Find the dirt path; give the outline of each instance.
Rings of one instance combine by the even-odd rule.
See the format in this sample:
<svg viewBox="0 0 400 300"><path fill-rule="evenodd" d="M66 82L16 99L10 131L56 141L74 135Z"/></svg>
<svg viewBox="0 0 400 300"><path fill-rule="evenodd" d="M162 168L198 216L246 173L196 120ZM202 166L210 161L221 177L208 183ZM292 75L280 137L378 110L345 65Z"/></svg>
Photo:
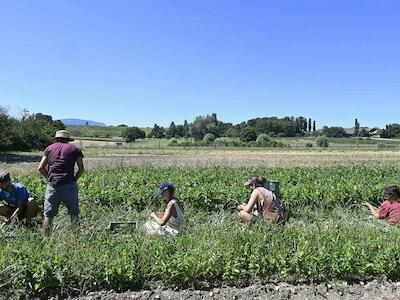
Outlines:
<svg viewBox="0 0 400 300"><path fill-rule="evenodd" d="M175 291L170 289L159 289L148 291L117 293L112 291L94 292L89 293L85 296L76 299L83 300L106 299L112 300L139 299L147 300L154 299L164 299L168 300L177 299L247 299L294 299L303 300L307 299L311 300L318 299L400 299L400 282L394 283L394 282L374 280L366 283L361 282L357 284L349 284L345 282L313 285L290 285L285 283L273 284L256 284L241 288L224 286L226 287L213 288L206 290L196 290L192 289Z"/></svg>

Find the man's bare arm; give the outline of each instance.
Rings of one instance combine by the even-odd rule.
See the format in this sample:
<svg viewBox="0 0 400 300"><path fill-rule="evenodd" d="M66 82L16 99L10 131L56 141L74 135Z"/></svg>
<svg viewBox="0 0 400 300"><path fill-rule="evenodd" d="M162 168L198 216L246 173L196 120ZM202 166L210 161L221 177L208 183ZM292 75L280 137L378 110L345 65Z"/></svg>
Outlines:
<svg viewBox="0 0 400 300"><path fill-rule="evenodd" d="M82 157L78 157L77 160L78 170L75 176L75 181L79 181L78 180L83 174L85 170L84 171L84 166Z"/></svg>
<svg viewBox="0 0 400 300"><path fill-rule="evenodd" d="M48 158L47 156L43 156L39 164L38 169L42 176L48 181L48 172L46 168L46 167L48 163Z"/></svg>

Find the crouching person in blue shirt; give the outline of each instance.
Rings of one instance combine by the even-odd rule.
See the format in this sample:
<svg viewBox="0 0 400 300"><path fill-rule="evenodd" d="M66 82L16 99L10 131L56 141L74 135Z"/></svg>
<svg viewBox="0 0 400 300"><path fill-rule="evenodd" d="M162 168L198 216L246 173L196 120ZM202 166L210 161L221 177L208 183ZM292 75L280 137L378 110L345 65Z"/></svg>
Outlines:
<svg viewBox="0 0 400 300"><path fill-rule="evenodd" d="M38 211L38 206L35 200L31 197L29 195L25 187L20 183L12 183L9 172L0 172L0 201L6 202L4 204L0 204L0 215L6 218L5 225L10 224L12 220L23 221L21 220L25 219L27 225L31 225L31 219L37 215Z"/></svg>

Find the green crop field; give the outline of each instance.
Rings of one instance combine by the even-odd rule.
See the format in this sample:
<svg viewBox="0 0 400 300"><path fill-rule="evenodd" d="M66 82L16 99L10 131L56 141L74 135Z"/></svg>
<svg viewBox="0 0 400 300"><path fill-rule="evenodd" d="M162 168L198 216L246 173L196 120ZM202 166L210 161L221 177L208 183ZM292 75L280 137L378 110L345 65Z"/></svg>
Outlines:
<svg viewBox="0 0 400 300"><path fill-rule="evenodd" d="M210 166L160 167L145 165L133 167L94 170L86 173L79 181L82 217L80 234L70 232L65 208L56 219L52 238L44 240L39 230L17 227L0 235L0 297L17 297L31 293L43 295L59 294L66 296L104 289L125 290L157 286L186 287L208 282L266 281L275 280L292 282L342 279L351 280L366 280L383 275L393 279L400 279L400 230L371 219L361 204L365 200L378 205L382 198L382 187L389 182L398 182L399 165L299 167L285 168L254 166ZM289 214L289 223L278 228L261 222L254 226L239 222L237 213L229 209L249 198L249 192L242 184L252 174L260 174L281 183L281 201ZM170 180L176 184L178 198L185 204L185 223L179 236L163 238L145 235L143 225L152 210L161 208L160 200L153 199L152 195L161 180ZM21 176L17 179L25 184L38 201L43 204L45 184L38 176ZM112 233L107 230L108 221L115 220L139 220L139 230Z"/></svg>

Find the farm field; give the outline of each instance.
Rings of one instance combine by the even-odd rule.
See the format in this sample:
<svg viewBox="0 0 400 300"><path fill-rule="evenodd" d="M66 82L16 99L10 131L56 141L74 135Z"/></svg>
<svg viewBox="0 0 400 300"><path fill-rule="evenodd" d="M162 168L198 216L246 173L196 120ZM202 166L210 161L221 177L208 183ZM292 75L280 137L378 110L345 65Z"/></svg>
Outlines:
<svg viewBox="0 0 400 300"><path fill-rule="evenodd" d="M111 168L147 165L168 166L206 166L210 165L233 166L256 166L261 165L267 167L294 167L321 166L365 164L389 164L400 165L400 151L393 149L389 150L353 149L349 150L343 149L267 149L263 148L251 149L231 149L195 148L181 149L171 148L159 149L155 148L149 149L88 147L83 149L85 157L85 164L88 170ZM37 166L42 154L41 152L30 152L22 153L14 153L0 154L0 169L7 169L15 174L23 174L28 175L37 174Z"/></svg>
<svg viewBox="0 0 400 300"><path fill-rule="evenodd" d="M83 295L89 292L108 290L118 291L152 289L159 287L182 288L241 283L245 286L254 282L283 282L297 284L338 281L359 282L384 277L395 281L400 279L400 230L371 219L361 204L365 200L378 205L382 198L382 187L389 182L398 183L399 164L377 163L372 165L355 163L350 165L290 166L279 167L266 165L202 165L188 164L183 166L141 164L136 166L116 166L89 170L79 182L82 216L81 233L70 232L68 218L64 209L55 221L53 236L44 241L39 230L16 227L4 231L0 238L2 253L0 257L0 297L15 297L23 295ZM281 183L281 200L289 214L289 223L282 227L269 226L261 222L254 226L241 223L232 207L248 199L249 192L242 184L252 174L260 174ZM184 203L186 222L179 237L160 238L146 236L142 226L152 210L160 208L160 202L151 198L161 180L170 180L176 184L178 198ZM16 176L42 204L46 185L38 175L20 173ZM114 234L106 230L110 220L133 220L140 222L138 230L123 230ZM376 152L376 157L382 156L382 152Z"/></svg>
<svg viewBox="0 0 400 300"><path fill-rule="evenodd" d="M126 1L66 1L3 1L0 11L0 38L4 45L0 51L0 300L301 300L400 300L400 130L399 107L400 1Z"/></svg>
<svg viewBox="0 0 400 300"><path fill-rule="evenodd" d="M330 148L337 149L371 149L369 150L385 148L398 149L400 145L400 139L360 138L329 138ZM80 148L84 147L93 148L99 147L108 148L115 148L117 142L121 142L124 140L120 137L105 138L87 137L76 137L76 141L74 143ZM136 140L135 142L127 144L123 143L123 146L117 148L152 149L160 149L171 148L170 139L161 139L147 138ZM310 143L316 148L316 141L317 137L286 137L284 138L272 138L273 140L284 144L291 148L309 148L305 146ZM190 144L195 142L191 139L179 138L181 139L174 139L178 145L184 142L188 143L189 146L185 146L182 148L191 148ZM209 148L225 148L227 147L210 144ZM239 138L223 138L229 141L239 141ZM248 148L243 146L236 148L239 149ZM172 146L172 148L176 148L176 146Z"/></svg>

